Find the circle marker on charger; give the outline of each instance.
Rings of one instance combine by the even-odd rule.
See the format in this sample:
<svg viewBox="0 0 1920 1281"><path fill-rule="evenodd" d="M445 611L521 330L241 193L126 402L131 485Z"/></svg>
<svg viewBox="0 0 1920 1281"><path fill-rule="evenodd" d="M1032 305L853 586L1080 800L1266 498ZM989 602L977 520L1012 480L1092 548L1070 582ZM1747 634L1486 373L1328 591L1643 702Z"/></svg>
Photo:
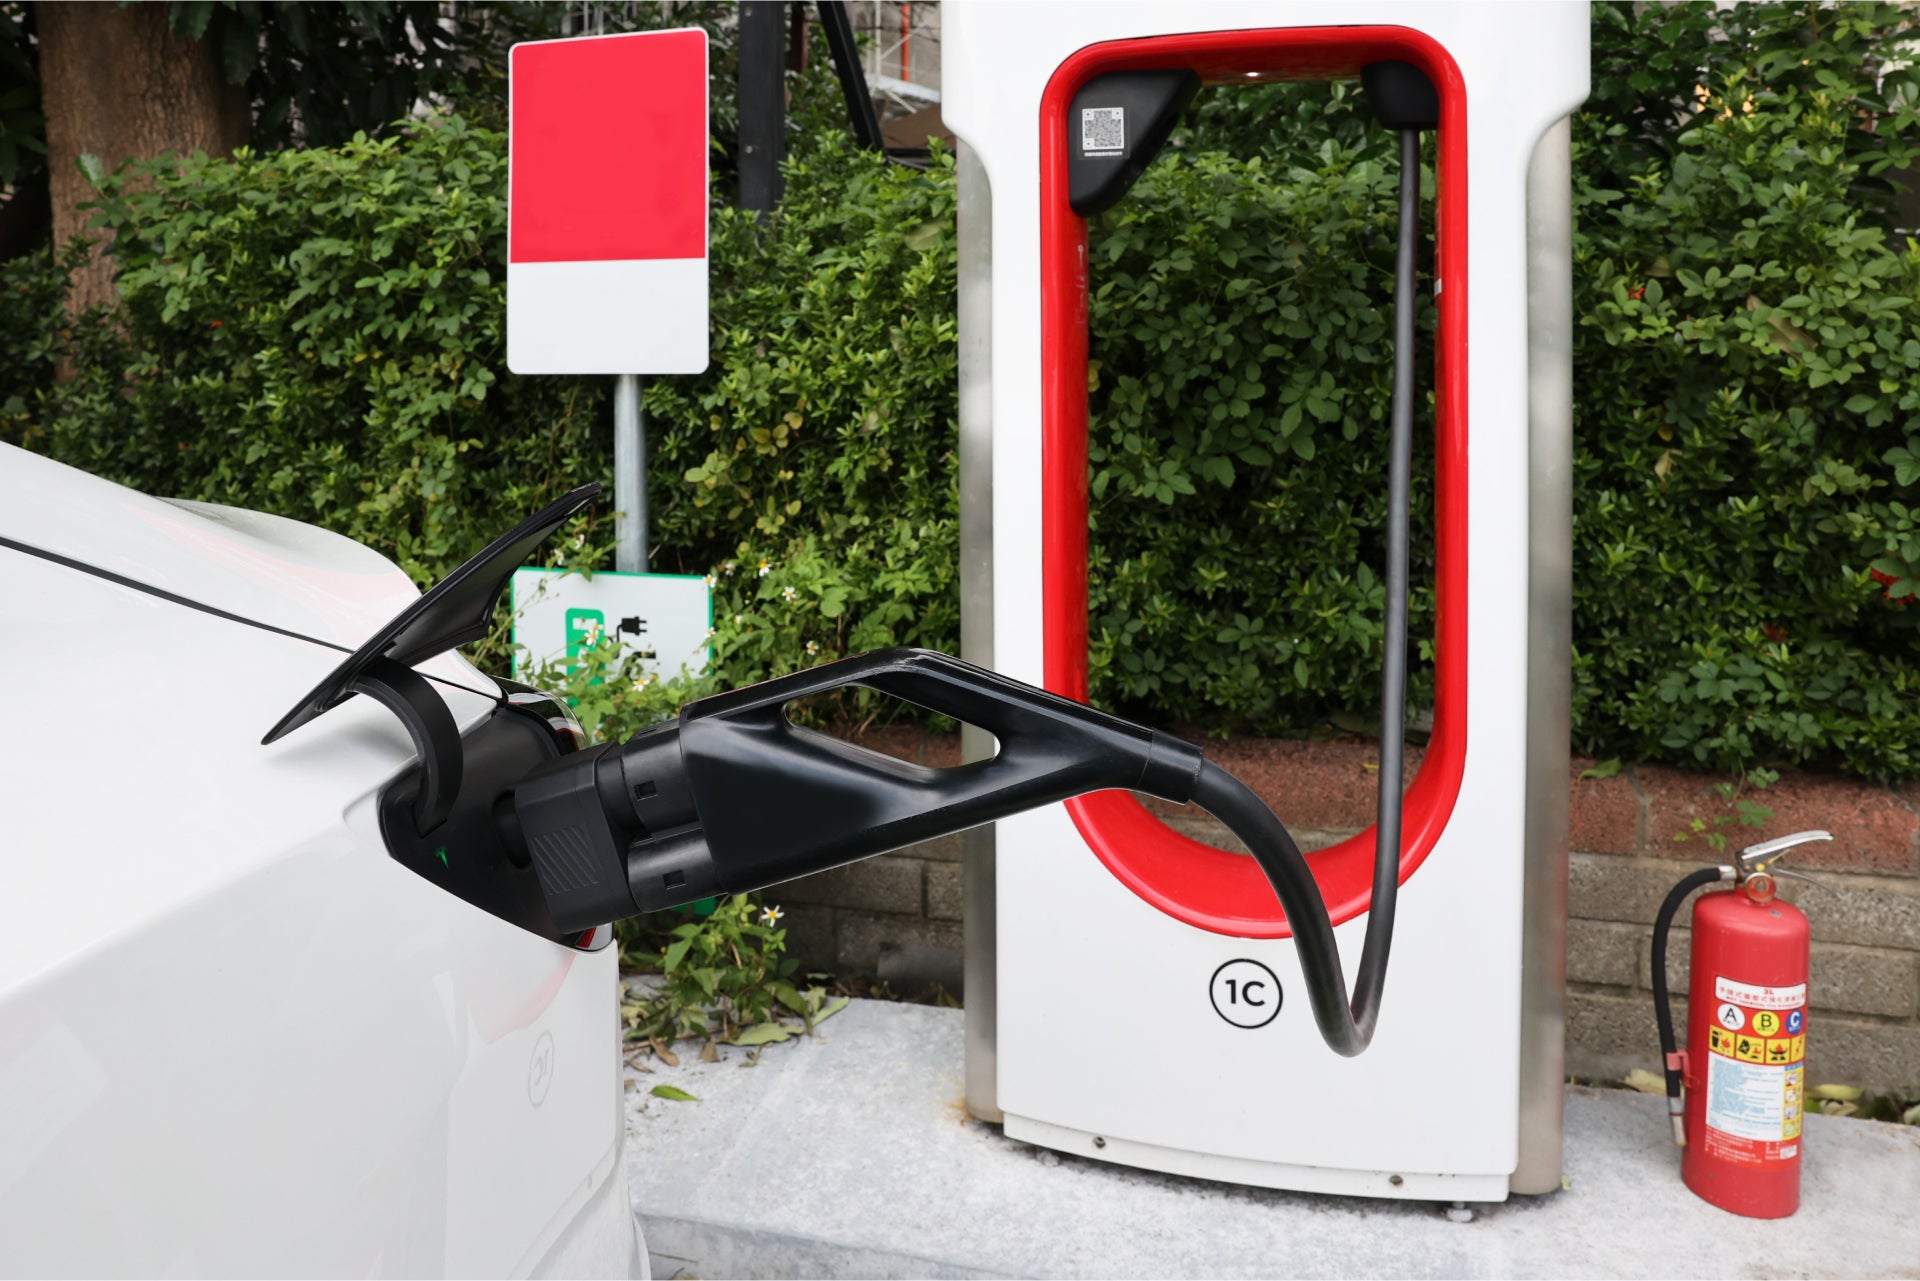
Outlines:
<svg viewBox="0 0 1920 1281"><path fill-rule="evenodd" d="M1216 970L1210 982L1209 993L1214 1010L1225 1021L1237 1027L1251 1029L1264 1026L1273 1021L1282 1006L1283 994L1277 976L1262 963L1244 958L1227 961Z"/></svg>

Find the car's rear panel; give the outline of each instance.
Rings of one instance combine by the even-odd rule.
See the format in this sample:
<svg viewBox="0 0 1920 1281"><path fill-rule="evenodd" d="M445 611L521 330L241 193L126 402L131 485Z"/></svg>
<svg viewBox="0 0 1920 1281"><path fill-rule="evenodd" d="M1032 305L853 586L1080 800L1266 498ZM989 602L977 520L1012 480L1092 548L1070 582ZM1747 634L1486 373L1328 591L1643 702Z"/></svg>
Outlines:
<svg viewBox="0 0 1920 1281"><path fill-rule="evenodd" d="M341 658L337 650L219 617L21 549L103 559L97 541L62 522L127 529L130 509L149 539L106 569L217 607L346 644L362 616L395 611L416 594L403 574L356 544L282 521L169 509L8 449L0 457L0 561L0 1101L0 1269L11 1273L502 1274L533 1270L620 1168L615 951L582 952L539 938L471 907L389 858L378 831L376 794L414 755L398 722L370 699L357 698L268 748L265 730ZM451 657L423 669L472 689L440 688L465 730L495 714L491 682ZM247 567L249 587L217 593L205 560ZM623 1271L634 1251L614 1231L604 1266Z"/></svg>

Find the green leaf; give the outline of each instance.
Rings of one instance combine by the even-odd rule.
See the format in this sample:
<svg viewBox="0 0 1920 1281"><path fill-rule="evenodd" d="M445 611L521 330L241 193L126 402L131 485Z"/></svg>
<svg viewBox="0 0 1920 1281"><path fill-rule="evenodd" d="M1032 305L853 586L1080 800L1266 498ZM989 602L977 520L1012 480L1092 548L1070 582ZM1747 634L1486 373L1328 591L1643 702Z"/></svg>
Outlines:
<svg viewBox="0 0 1920 1281"><path fill-rule="evenodd" d="M674 1101L700 1101L697 1097L678 1087L667 1084L661 1084L653 1086L649 1093L656 1097Z"/></svg>
<svg viewBox="0 0 1920 1281"><path fill-rule="evenodd" d="M221 36L221 59L224 76L229 85L243 85L256 64L259 55L260 39L258 28L237 15L231 13L224 24Z"/></svg>
<svg viewBox="0 0 1920 1281"><path fill-rule="evenodd" d="M1857 1103L1864 1095L1863 1088L1842 1084L1820 1084L1808 1088L1807 1093L1808 1097L1818 1100L1828 1100L1846 1103Z"/></svg>
<svg viewBox="0 0 1920 1281"><path fill-rule="evenodd" d="M1615 757L1600 762L1582 771L1578 777L1583 780L1590 779L1600 780L1614 777L1619 774L1622 768L1621 758Z"/></svg>
<svg viewBox="0 0 1920 1281"><path fill-rule="evenodd" d="M730 1043L739 1046L747 1047L758 1046L786 1041L794 1035L792 1029L775 1022L769 1021L754 1025L739 1032L732 1037Z"/></svg>
<svg viewBox="0 0 1920 1281"><path fill-rule="evenodd" d="M909 249L915 252L925 252L937 246L948 229L946 225L937 221L928 221L902 236L902 243Z"/></svg>
<svg viewBox="0 0 1920 1281"><path fill-rule="evenodd" d="M816 1026L820 1023L847 1008L850 1002L850 998L843 996L839 996L826 1003L811 1017L809 1026Z"/></svg>
<svg viewBox="0 0 1920 1281"><path fill-rule="evenodd" d="M169 24L174 33L194 42L202 38L216 9L215 0L175 0L170 6Z"/></svg>
<svg viewBox="0 0 1920 1281"><path fill-rule="evenodd" d="M1665 1078L1661 1075L1639 1067L1630 1071L1624 1082L1628 1087L1642 1093L1664 1095L1666 1091Z"/></svg>

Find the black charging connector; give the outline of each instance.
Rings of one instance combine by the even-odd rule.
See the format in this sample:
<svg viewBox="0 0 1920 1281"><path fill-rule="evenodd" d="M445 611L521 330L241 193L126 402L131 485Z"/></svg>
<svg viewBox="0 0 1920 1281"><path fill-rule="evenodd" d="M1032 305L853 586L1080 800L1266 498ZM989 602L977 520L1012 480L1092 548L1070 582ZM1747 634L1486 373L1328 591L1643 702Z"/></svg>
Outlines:
<svg viewBox="0 0 1920 1281"><path fill-rule="evenodd" d="M1397 60L1383 60L1366 65L1361 72L1362 85L1368 104L1381 124L1388 129L1422 131L1438 128L1441 111L1437 90L1426 74L1413 64Z"/></svg>
<svg viewBox="0 0 1920 1281"><path fill-rule="evenodd" d="M1288 914L1314 1019L1330 1047L1347 1056L1366 1048L1377 1011L1385 949L1374 936L1392 924L1390 914L1369 921L1368 942L1379 958L1350 1004L1329 917L1311 870L1282 823L1259 799L1191 744L936 652L898 648L850 658L687 705L677 722L555 761L522 779L494 813L502 838L532 862L556 923L578 929L719 894L752 891L1093 791L1126 788L1178 803L1198 801L1247 844ZM796 699L849 686L869 688L962 720L994 735L998 751L989 759L940 770L903 762L791 724L784 709Z"/></svg>
<svg viewBox="0 0 1920 1281"><path fill-rule="evenodd" d="M855 657L687 705L678 721L550 764L517 784L501 829L533 862L556 920L582 927L726 893L756 889L982 824L1050 802L1105 788L1129 788L1185 804L1203 765L1200 751L1181 741L932 651L898 649ZM1000 751L991 759L948 769L918 767L791 724L784 709L797 698L849 686L869 687L980 726L995 735Z"/></svg>
<svg viewBox="0 0 1920 1281"><path fill-rule="evenodd" d="M690 789L680 749L678 722L654 727L623 743L606 744L553 762L522 779L496 809L495 818L510 848L530 862L539 878L555 920L584 927L703 898L724 891Z"/></svg>

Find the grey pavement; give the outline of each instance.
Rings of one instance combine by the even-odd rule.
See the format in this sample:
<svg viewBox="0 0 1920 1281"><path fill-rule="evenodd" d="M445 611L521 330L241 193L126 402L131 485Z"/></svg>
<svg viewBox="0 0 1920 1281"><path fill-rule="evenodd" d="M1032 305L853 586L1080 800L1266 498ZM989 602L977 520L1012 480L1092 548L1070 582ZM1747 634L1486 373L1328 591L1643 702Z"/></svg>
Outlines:
<svg viewBox="0 0 1920 1281"><path fill-rule="evenodd" d="M632 1198L657 1277L1920 1277L1920 1129L1824 1116L1807 1117L1802 1210L1790 1220L1756 1222L1702 1203L1682 1186L1661 1099L1624 1091L1568 1090L1565 1191L1475 1208L1471 1222L1455 1222L1437 1205L1278 1192L1149 1173L1029 1147L967 1117L962 1102L963 1015L957 1010L857 1000L810 1039L768 1047L751 1067L745 1050L727 1049L725 1061L628 1072L628 1151ZM700 1102L671 1102L648 1093L663 1082L699 1096Z"/></svg>

